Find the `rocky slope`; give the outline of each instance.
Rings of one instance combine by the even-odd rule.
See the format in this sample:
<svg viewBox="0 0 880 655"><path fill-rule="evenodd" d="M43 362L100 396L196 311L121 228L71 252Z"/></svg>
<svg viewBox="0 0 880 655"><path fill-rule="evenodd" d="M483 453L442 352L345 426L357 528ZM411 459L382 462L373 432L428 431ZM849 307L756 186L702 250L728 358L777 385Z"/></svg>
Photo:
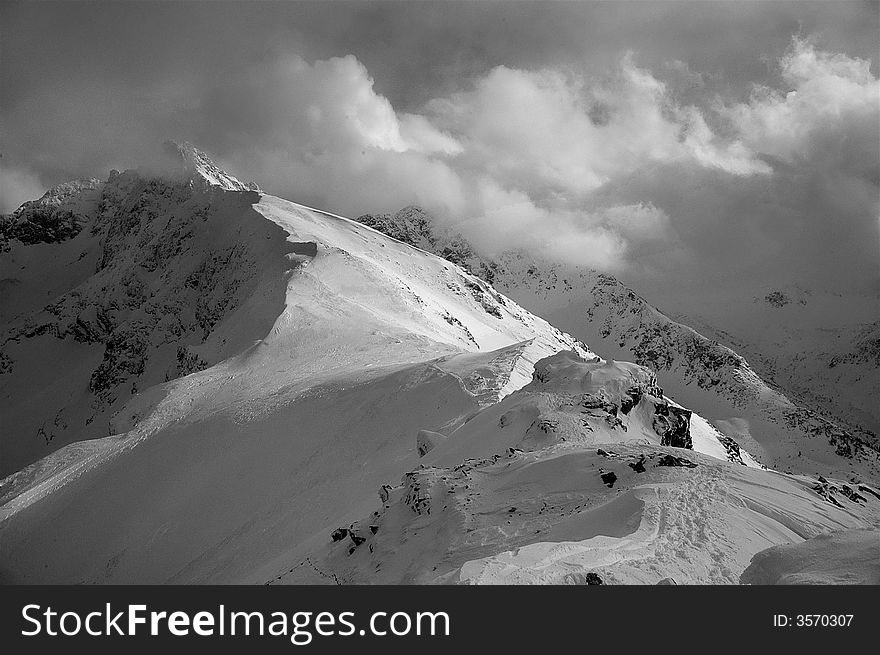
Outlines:
<svg viewBox="0 0 880 655"><path fill-rule="evenodd" d="M737 312L711 307L683 318L708 335L744 354L763 378L773 380L800 404L815 407L822 413L851 429L880 433L880 407L876 401L880 394L880 322L876 318L880 313L880 297L854 293L847 295L816 290L771 288L751 298L742 298Z"/></svg>
<svg viewBox="0 0 880 655"><path fill-rule="evenodd" d="M95 180L60 185L35 202L27 203L2 221L6 252L0 262L3 320L0 326L0 387L5 427L11 436L5 440L0 474L8 474L73 440L110 435L109 418L136 391L213 365L241 348L242 342L214 332L217 325L255 295L273 288L277 312L282 299L274 278L278 273L276 262L286 248L271 240L279 231L250 208L258 195L226 174L215 179L217 169L191 146L181 146L176 169L166 177L146 177L135 171L113 172L104 184ZM254 317L256 325L273 319L272 313ZM263 233L263 238L241 239L248 233ZM222 188L242 192L235 194L218 195Z"/></svg>

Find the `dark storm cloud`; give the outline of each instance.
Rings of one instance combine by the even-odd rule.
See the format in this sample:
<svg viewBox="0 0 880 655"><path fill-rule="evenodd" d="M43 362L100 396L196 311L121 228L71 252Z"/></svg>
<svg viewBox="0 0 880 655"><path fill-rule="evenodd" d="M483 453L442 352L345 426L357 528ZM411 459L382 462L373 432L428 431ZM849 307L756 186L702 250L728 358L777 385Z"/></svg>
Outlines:
<svg viewBox="0 0 880 655"><path fill-rule="evenodd" d="M8 210L54 183L148 162L166 138L191 139L240 176L254 179L271 192L347 214L391 210L414 201L427 206L484 245L538 247L553 256L647 277L657 272L697 279L716 272L718 278L818 277L846 284L878 276L877 3L637 3L212 3L6 3L0 7L0 139L0 210Z"/></svg>

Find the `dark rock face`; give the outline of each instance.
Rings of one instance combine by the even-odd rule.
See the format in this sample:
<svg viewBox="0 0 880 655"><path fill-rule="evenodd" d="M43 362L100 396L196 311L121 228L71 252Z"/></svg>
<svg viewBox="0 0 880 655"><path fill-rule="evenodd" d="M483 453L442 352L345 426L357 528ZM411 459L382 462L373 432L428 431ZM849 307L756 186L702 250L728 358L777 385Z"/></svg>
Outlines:
<svg viewBox="0 0 880 655"><path fill-rule="evenodd" d="M88 216L80 212L75 205L68 202L83 193L97 192L103 183L96 179L65 183L51 189L38 200L26 202L14 212L6 216L0 216L0 253L9 250L9 241L16 240L26 245L42 243L59 243L73 238L80 233L89 220Z"/></svg>
<svg viewBox="0 0 880 655"><path fill-rule="evenodd" d="M817 483L813 487L814 491L829 503L838 507L843 507L834 496L834 492L839 490L835 486L830 484L826 479L821 476L819 476Z"/></svg>
<svg viewBox="0 0 880 655"><path fill-rule="evenodd" d="M478 303L483 307L484 311L500 320L503 316L498 305L505 305L503 297L492 289L482 280L478 278L470 279L466 278L462 278L462 284Z"/></svg>
<svg viewBox="0 0 880 655"><path fill-rule="evenodd" d="M690 433L690 423L691 411L665 403L656 403L653 424L654 431L661 437L661 445L681 448L692 449L692 439Z"/></svg>
<svg viewBox="0 0 880 655"><path fill-rule="evenodd" d="M547 433L555 432L558 427L558 421L551 419L543 418L538 421L537 426L542 432Z"/></svg>
<svg viewBox="0 0 880 655"><path fill-rule="evenodd" d="M601 473L601 478L604 484L606 484L609 488L613 488L615 481L616 483L617 477L614 472L608 472L606 473Z"/></svg>
<svg viewBox="0 0 880 655"><path fill-rule="evenodd" d="M565 574L563 578L564 583L570 585L602 585L605 583L598 574L592 571L586 573L578 571Z"/></svg>
<svg viewBox="0 0 880 655"><path fill-rule="evenodd" d="M658 461L657 466L694 468L698 465L685 458L676 456L669 454L665 454Z"/></svg>
<svg viewBox="0 0 880 655"><path fill-rule="evenodd" d="M622 400L620 410L625 416L629 413L633 407L639 403L642 397L642 390L638 387L634 386L627 391L628 398Z"/></svg>
<svg viewBox="0 0 880 655"><path fill-rule="evenodd" d="M638 473L642 473L646 471L644 464L645 460L645 456L641 456L637 461L633 462L629 462L628 465L634 472Z"/></svg>
<svg viewBox="0 0 880 655"><path fill-rule="evenodd" d="M634 455L626 456L622 456L616 453L598 449L596 454L610 459L626 461L627 465L636 473L642 473L646 471L645 463L650 460L652 462L656 460L655 466L664 466L694 468L698 465L685 458L662 452L653 452L639 455L637 459ZM613 473L606 474L614 477L613 480L617 480ZM605 476L603 475L603 481L605 481ZM601 474L604 469L600 469Z"/></svg>
<svg viewBox="0 0 880 655"><path fill-rule="evenodd" d="M772 291L765 296L764 300L772 306L779 308L788 304L792 301L787 295L780 291Z"/></svg>
<svg viewBox="0 0 880 655"><path fill-rule="evenodd" d="M213 205L211 192L197 193L185 186L156 179L143 179L129 172L115 175L114 182L76 192L96 194L97 212L88 217L91 235L99 238L100 256L95 274L87 284L72 290L10 329L3 341L15 341L47 333L61 339L69 335L79 342L101 344L105 347L103 360L90 377L88 388L99 400L98 408L114 403L122 385L134 384L154 360L158 348L187 339L195 344L204 342L218 323L236 309L254 288L258 264L246 245L240 243L226 244L205 252L202 260L193 256L200 243L198 224L211 220L219 210ZM177 361L165 375L166 380L206 368L208 363L187 349L177 348ZM21 208L19 218L54 209L40 200L36 209ZM250 208L246 202L242 204L242 214ZM76 198L73 190L63 198Z"/></svg>
<svg viewBox="0 0 880 655"><path fill-rule="evenodd" d="M33 209L22 216L20 221L6 219L0 227L5 238L9 240L18 240L27 246L39 243L58 243L72 238L78 234L86 223L86 219L69 210L47 207Z"/></svg>
<svg viewBox="0 0 880 655"><path fill-rule="evenodd" d="M210 342L220 324L250 298L264 275L275 275L275 264L292 251L293 257L308 258L318 246L311 242L290 244L282 238L284 230L267 222L252 206L261 197L255 191L227 190L204 181L142 177L137 171L113 172L107 182L87 181L59 186L0 220L0 250L12 249L15 257L31 248L43 248L55 266L71 266L70 286L58 286L46 305L30 305L18 315L0 315L0 372L19 373L18 345L31 338L48 337L102 347L103 358L82 371L82 397L57 401L66 414L58 422L49 421L36 436L56 443L107 435L114 410L138 390L199 371L223 359L226 340L220 336ZM243 239L241 229L251 226L266 238ZM22 447L21 461L9 462L16 469L30 463L29 449ZM21 433L21 441L35 436L30 427ZM50 418L59 406L46 410ZM0 474L9 472L0 461ZM35 445L34 455L45 452ZM20 275L34 275L29 269Z"/></svg>
<svg viewBox="0 0 880 655"><path fill-rule="evenodd" d="M839 494L856 504L867 503L868 499L860 494L850 486L845 484L838 486L830 482L822 476L818 476L817 482L812 488L815 492L831 504L840 507L844 506L836 499L835 494ZM880 499L880 494L863 485L858 485L858 490L871 494Z"/></svg>
<svg viewBox="0 0 880 655"><path fill-rule="evenodd" d="M348 549L348 554L351 555L356 549L367 541L369 536L376 535L379 529L378 525L372 523L368 525L369 535L362 532L362 527L357 523L353 523L347 528L340 527L333 531L330 538L334 542L340 542L348 538L351 543Z"/></svg>
<svg viewBox="0 0 880 655"><path fill-rule="evenodd" d="M842 494L853 502L858 502L860 501L865 502L868 500L859 494L847 485L842 485L841 490Z"/></svg>
<svg viewBox="0 0 880 655"><path fill-rule="evenodd" d="M745 464L742 458L741 449L738 443L732 438L726 435L719 437L720 444L721 443L727 452L729 461L740 464L745 465Z"/></svg>
<svg viewBox="0 0 880 655"><path fill-rule="evenodd" d="M588 572L585 576L585 583L588 585L603 585L604 583L600 576L594 572Z"/></svg>

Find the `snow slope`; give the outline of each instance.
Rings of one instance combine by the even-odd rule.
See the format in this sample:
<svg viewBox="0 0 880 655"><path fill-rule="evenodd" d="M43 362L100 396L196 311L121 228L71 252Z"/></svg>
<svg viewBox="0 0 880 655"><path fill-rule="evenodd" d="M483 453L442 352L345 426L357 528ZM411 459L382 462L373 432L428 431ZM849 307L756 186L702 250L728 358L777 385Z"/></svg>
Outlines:
<svg viewBox="0 0 880 655"><path fill-rule="evenodd" d="M775 546L757 553L741 577L742 584L880 584L880 530L854 529L820 534L801 543Z"/></svg>
<svg viewBox="0 0 880 655"><path fill-rule="evenodd" d="M365 215L357 219L393 233L467 266L520 304L587 343L606 357L636 362L657 372L659 384L676 400L695 409L717 429L768 466L786 471L880 480L880 439L858 417L873 412L877 371L875 339L870 326L859 328L858 344L836 359L830 354L815 359L817 366L803 365L810 360L810 353L796 355L804 340L795 340L781 348L789 332L773 331L778 337L771 343L759 337L760 327L749 332L749 337L730 345L759 344L749 351L788 352L798 371L782 386L771 376L759 376L747 360L722 342L717 332L708 332L714 339L668 317L613 277L585 268L572 268L537 259L526 251L508 252L492 259L475 252L462 238L434 227L429 216L416 207L408 207L393 215ZM827 363L839 365L840 379L828 374ZM828 322L828 313L817 308L811 312ZM812 395L799 393L805 386L820 390ZM822 401L820 397L829 384L835 389ZM828 406L851 408L832 413ZM814 381L798 385L792 379ZM861 314L870 315L870 303Z"/></svg>
<svg viewBox="0 0 880 655"><path fill-rule="evenodd" d="M772 545L801 541L830 530L876 527L880 518L880 496L875 488L782 473L735 464L670 444L668 424L657 420L665 403L656 394L653 376L636 365L582 361L572 353L560 353L538 363L533 382L494 405L485 408L447 436L435 439L416 467L395 483L381 485L375 511L326 534L324 543L269 581L273 583L392 583L541 584L654 584L668 577L685 584L736 584L753 555Z"/></svg>

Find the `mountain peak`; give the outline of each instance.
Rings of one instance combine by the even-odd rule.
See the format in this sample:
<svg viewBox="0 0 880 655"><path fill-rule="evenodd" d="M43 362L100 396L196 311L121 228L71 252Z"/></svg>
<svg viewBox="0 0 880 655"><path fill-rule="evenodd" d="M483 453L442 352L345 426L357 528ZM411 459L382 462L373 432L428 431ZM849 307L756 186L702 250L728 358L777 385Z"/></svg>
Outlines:
<svg viewBox="0 0 880 655"><path fill-rule="evenodd" d="M188 141L180 143L169 140L164 145L166 152L181 163L183 172L188 176L196 179L200 179L210 185L219 187L230 191L262 191L255 182L243 182L216 166L207 154Z"/></svg>

